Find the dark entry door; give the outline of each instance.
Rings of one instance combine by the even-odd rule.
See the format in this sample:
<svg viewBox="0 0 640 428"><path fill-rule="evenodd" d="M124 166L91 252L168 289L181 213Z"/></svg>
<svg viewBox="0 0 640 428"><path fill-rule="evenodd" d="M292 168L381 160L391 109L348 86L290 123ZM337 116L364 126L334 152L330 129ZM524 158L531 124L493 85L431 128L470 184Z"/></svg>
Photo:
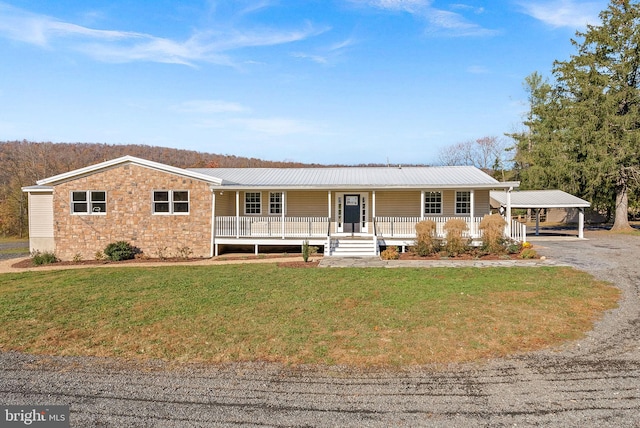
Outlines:
<svg viewBox="0 0 640 428"><path fill-rule="evenodd" d="M344 225L344 232L359 233L360 231L360 195L345 195Z"/></svg>

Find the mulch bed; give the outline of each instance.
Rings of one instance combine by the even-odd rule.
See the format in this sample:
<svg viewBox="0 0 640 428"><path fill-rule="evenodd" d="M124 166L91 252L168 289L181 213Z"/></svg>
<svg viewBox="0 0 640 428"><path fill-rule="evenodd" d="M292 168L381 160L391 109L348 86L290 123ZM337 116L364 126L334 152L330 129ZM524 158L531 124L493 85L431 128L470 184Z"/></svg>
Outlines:
<svg viewBox="0 0 640 428"><path fill-rule="evenodd" d="M437 254L429 256L419 256L410 252L400 253L399 260L522 260L519 253L513 254L484 254L484 255L469 253L460 254L455 256L443 257Z"/></svg>
<svg viewBox="0 0 640 428"><path fill-rule="evenodd" d="M84 265L88 266L103 265L141 264L150 263L165 263L169 264L177 262L193 262L203 260L202 258L138 258L134 259L118 261L102 260L61 261L53 263L56 266L80 266ZM245 255L221 256L215 257L211 260L228 261L254 260L263 259L273 259L296 256L301 254L291 254L287 255L277 254L261 254L259 255ZM305 263L301 261L297 262L286 262L278 263L278 266L287 267L314 267L318 265L320 261L312 261ZM10 265L14 268L27 268L40 267L33 264L31 258L27 258ZM45 264L39 266L51 266L51 264Z"/></svg>

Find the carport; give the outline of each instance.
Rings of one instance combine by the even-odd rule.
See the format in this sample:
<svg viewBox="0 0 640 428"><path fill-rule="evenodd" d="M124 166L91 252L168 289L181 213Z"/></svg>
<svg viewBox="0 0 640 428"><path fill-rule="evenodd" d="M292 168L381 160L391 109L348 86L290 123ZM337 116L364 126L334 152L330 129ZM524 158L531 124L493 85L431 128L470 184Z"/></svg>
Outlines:
<svg viewBox="0 0 640 428"><path fill-rule="evenodd" d="M584 239L584 214L585 208L591 207L589 202L570 194L560 190L530 190L526 191L511 191L510 204L508 204L506 192L496 191L490 191L491 205L503 209L507 209L507 206L517 209L533 209L536 213L536 229L535 236L539 235L540 209L560 208L564 209L569 208L577 208L579 213L578 230L578 237Z"/></svg>

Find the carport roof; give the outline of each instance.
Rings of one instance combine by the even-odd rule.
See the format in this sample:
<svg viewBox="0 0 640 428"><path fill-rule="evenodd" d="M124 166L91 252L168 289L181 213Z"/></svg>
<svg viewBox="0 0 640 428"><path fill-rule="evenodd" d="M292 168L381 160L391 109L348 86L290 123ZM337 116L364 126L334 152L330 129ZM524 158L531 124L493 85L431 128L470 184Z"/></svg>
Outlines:
<svg viewBox="0 0 640 428"><path fill-rule="evenodd" d="M591 207L589 202L570 194L560 190L530 190L526 191L515 191L511 192L511 208L582 208ZM490 191L492 205L507 206L507 196L506 192L500 191Z"/></svg>

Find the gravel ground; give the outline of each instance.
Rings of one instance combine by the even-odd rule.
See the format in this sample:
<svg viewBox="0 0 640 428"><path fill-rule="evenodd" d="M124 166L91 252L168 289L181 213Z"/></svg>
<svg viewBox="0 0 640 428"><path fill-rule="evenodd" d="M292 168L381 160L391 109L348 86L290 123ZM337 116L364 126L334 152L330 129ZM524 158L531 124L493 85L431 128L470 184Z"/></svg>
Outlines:
<svg viewBox="0 0 640 428"><path fill-rule="evenodd" d="M5 260L9 259L25 257L29 255L27 251L29 247L28 241L20 241L22 242L0 243L0 260Z"/></svg>
<svg viewBox="0 0 640 428"><path fill-rule="evenodd" d="M36 357L12 352L0 353L0 404L70 404L73 427L187 427L246 426L293 427L307 426L348 427L426 426L433 427L489 426L640 427L640 262L640 237L587 232L588 241L543 241L538 252L552 259L571 264L619 286L624 293L619 308L609 312L583 340L569 343L558 349L526 354L474 364L415 368L399 371L356 371L339 367L315 367L293 368L270 364L237 364L222 366L190 366L172 367L162 363L131 365L109 359L56 357Z"/></svg>

